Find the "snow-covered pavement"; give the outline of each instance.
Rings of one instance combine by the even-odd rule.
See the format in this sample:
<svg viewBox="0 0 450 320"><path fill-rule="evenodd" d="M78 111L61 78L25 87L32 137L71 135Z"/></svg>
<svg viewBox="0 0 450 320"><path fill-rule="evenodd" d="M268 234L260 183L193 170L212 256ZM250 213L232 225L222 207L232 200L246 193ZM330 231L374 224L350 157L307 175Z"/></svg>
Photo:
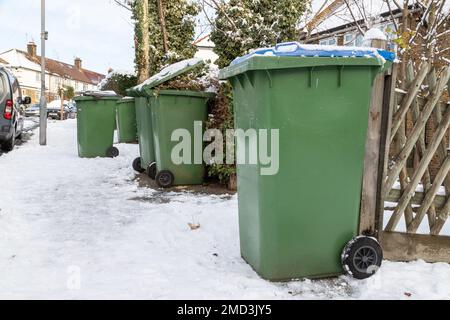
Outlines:
<svg viewBox="0 0 450 320"><path fill-rule="evenodd" d="M190 193L169 193L138 187L130 162L138 155L138 145L118 145L121 155L115 159L81 159L77 157L76 142L76 120L49 123L48 147L39 147L36 133L30 141L0 158L0 298L87 299L103 298L132 299L263 299L380 298L385 299L450 298L450 266L446 264L428 264L423 262L405 263L384 262L380 272L370 280L358 281L344 276L334 279L312 281L308 280L285 283L272 283L260 279L240 257L239 251L236 196L203 195ZM191 231L187 223L199 223L202 227Z"/></svg>

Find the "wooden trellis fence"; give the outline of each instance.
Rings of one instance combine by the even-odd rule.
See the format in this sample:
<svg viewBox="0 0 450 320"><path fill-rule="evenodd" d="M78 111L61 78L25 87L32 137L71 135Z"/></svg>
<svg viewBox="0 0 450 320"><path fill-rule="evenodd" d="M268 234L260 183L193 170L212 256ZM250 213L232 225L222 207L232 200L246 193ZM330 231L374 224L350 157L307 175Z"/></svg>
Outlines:
<svg viewBox="0 0 450 320"><path fill-rule="evenodd" d="M395 88L396 78L396 66L389 72L377 78L374 87L369 125L368 143L366 148L365 175L363 186L360 230L377 234L381 240L386 259L406 261L420 259L431 262L450 262L450 227L444 228L449 216L450 208L450 158L448 150L448 138L450 119L450 106L447 100L443 101L449 83L450 71L449 66L436 71L429 63L423 63L415 75L412 65L408 65L407 82L403 88Z"/></svg>

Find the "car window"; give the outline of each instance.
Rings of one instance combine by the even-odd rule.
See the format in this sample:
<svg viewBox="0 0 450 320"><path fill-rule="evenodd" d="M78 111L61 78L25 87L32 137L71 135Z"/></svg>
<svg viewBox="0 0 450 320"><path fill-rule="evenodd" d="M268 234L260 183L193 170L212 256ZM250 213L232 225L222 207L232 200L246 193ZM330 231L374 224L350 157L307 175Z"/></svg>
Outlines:
<svg viewBox="0 0 450 320"><path fill-rule="evenodd" d="M14 101L20 101L18 100L21 96L20 88L18 83L17 80L12 83L13 97Z"/></svg>
<svg viewBox="0 0 450 320"><path fill-rule="evenodd" d="M0 72L0 100L5 100L3 99L7 97L6 96L8 91L7 89L8 87L5 75L3 72Z"/></svg>

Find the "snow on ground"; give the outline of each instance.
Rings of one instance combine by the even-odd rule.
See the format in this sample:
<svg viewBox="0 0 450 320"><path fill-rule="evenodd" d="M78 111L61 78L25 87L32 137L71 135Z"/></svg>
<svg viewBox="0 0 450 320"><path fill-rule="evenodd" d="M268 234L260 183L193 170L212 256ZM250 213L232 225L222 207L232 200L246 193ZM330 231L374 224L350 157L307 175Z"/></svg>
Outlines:
<svg viewBox="0 0 450 320"><path fill-rule="evenodd" d="M48 147L39 147L36 133L30 141L11 152L0 156L0 186L0 298L85 299L105 298L128 299L320 299L330 298L337 299L379 298L383 299L450 298L450 266L446 264L428 264L423 262L403 263L384 262L380 272L374 277L361 282L344 276L325 280L307 280L284 283L273 283L261 280L240 257L239 250L236 196L201 195L190 193L172 193L138 187L130 164L139 151L136 145L118 145L122 155L115 159L81 159L77 157L76 142L76 120L48 122ZM200 223L201 227L193 232L188 226L189 222Z"/></svg>
<svg viewBox="0 0 450 320"><path fill-rule="evenodd" d="M39 118L37 117L28 117L30 118L25 118L24 121L23 131L26 132L27 132L36 128L39 124Z"/></svg>

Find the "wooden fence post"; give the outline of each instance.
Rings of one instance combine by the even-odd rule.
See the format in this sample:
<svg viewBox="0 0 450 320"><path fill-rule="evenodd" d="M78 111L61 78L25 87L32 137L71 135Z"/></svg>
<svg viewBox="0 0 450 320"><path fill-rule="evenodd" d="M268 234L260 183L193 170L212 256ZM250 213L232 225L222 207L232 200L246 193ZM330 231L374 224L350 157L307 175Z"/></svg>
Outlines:
<svg viewBox="0 0 450 320"><path fill-rule="evenodd" d="M392 120L397 101L395 92L398 70L399 69L398 64L393 64L390 75L386 76L383 96L382 117L381 122L380 147L379 156L378 179L377 197L376 202L375 225L376 235L380 236L380 232L383 230L384 210L384 201L386 200L383 196L383 183L386 176L387 177L388 169L391 130Z"/></svg>
<svg viewBox="0 0 450 320"><path fill-rule="evenodd" d="M366 140L363 181L361 195L360 214L359 233L377 235L376 224L377 200L379 196L379 182L380 177L379 173L380 149L382 122L383 101L385 80L385 74L381 73L376 76L374 81L369 111L368 127ZM373 40L371 46L386 49L387 42L383 40Z"/></svg>

